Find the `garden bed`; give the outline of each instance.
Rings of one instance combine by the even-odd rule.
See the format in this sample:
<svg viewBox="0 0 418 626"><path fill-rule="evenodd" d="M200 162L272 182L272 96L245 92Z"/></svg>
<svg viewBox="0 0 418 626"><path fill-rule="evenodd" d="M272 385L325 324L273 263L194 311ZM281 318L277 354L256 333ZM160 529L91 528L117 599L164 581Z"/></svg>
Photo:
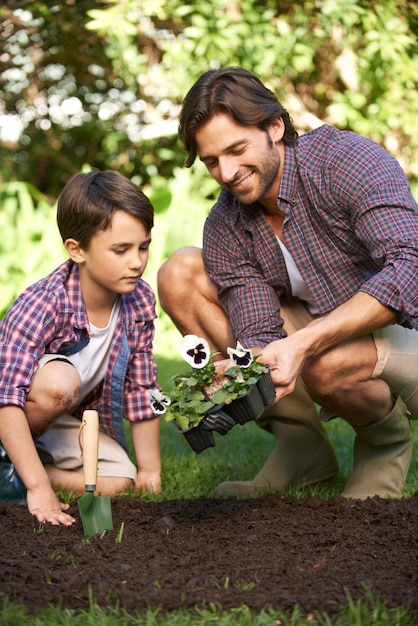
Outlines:
<svg viewBox="0 0 418 626"><path fill-rule="evenodd" d="M119 498L112 501L114 530L92 538L84 536L76 502L70 508L77 521L72 528L39 525L28 513L26 507L13 504L0 504L0 551L1 557L0 598L6 596L24 605L31 614L51 604L73 609L89 609L89 593L103 606L119 605L131 613L159 606L166 612L182 607L217 605L227 610L244 604L257 611L268 605L290 612L296 603L307 615L315 610L332 614L347 602L346 591L354 600L365 597L365 584L374 596L386 600L389 606L409 605L411 610L418 611L418 552L415 546L418 495L400 501L373 499L351 502L337 496L327 501L311 497L304 501L288 496L267 495L255 499L245 500L204 498L147 503L135 498Z"/></svg>

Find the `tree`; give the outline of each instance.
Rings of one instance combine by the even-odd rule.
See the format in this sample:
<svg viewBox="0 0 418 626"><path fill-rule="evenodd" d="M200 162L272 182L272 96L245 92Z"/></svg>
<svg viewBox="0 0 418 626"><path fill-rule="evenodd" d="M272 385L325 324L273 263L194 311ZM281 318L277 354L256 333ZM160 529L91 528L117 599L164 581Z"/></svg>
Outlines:
<svg viewBox="0 0 418 626"><path fill-rule="evenodd" d="M85 26L92 20L88 12L99 6L108 7L108 3L91 0L76 2L13 2L0 9L1 23L0 79L3 114L0 118L1 158L0 173L3 180L30 180L37 188L55 198L68 178L85 164L102 169L116 169L129 176L136 174L139 182L150 178L162 161L152 150L138 151L135 145L138 129L145 125L152 116L153 105L149 105L138 81L128 74L120 77L113 49L104 38ZM166 143L168 149L176 141L174 125ZM124 42L124 25L121 21L118 32L120 45ZM173 160L173 153L169 149L168 160ZM146 66L141 66L140 72L146 73ZM163 140L160 150L166 145Z"/></svg>
<svg viewBox="0 0 418 626"><path fill-rule="evenodd" d="M183 162L183 153L176 136L177 115L184 95L196 78L210 67L238 64L254 72L276 92L302 132L325 122L353 130L381 142L401 163L414 186L418 184L418 137L415 130L418 105L418 8L413 0L324 0L320 3L310 0L211 0L145 0L62 1L12 2L0 9L2 44L0 59L0 82L4 113L0 118L1 178L27 180L54 198L67 178L87 163L92 167L116 169L142 185L158 190ZM21 131L18 138L6 140L13 120Z"/></svg>

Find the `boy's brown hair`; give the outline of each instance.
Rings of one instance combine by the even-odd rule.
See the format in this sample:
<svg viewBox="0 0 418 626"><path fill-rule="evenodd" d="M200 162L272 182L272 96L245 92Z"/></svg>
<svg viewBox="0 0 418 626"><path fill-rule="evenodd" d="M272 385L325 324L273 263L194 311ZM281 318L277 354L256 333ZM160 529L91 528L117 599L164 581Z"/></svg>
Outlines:
<svg viewBox="0 0 418 626"><path fill-rule="evenodd" d="M106 230L110 223L115 212L120 209L139 219L149 233L154 225L154 210L150 201L132 181L113 171L91 172L77 174L66 184L58 200L57 215L58 226L63 242L71 238L77 240L82 249L88 249L92 237L100 230Z"/></svg>

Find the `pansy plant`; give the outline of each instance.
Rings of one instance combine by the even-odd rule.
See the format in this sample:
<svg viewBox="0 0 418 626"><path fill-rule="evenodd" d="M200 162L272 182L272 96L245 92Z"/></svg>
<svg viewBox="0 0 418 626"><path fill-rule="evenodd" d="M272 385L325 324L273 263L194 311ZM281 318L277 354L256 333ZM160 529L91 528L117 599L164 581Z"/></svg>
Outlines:
<svg viewBox="0 0 418 626"><path fill-rule="evenodd" d="M150 398L151 402L151 406L155 414L159 415L165 413L167 408L171 403L171 399L158 390L154 389L148 391Z"/></svg>
<svg viewBox="0 0 418 626"><path fill-rule="evenodd" d="M193 368L202 369L209 363L211 357L211 353L208 342L204 339L201 339L195 335L190 334L184 337L180 348L180 354Z"/></svg>
<svg viewBox="0 0 418 626"><path fill-rule="evenodd" d="M224 372L217 372L216 368L212 361L217 352L211 351L207 340L194 335L185 335L181 344L180 353L185 361L192 367L191 372L176 375L171 378L172 387L168 395L154 391L150 392L152 406L155 413L164 415L166 421L175 421L180 429L184 430L196 425L203 419L204 415L217 405L228 404L238 397L247 393L250 387L256 383L259 376L268 371L268 367L258 362L253 358L251 350L246 349L238 341L235 349L227 348L227 354L234 364Z"/></svg>
<svg viewBox="0 0 418 626"><path fill-rule="evenodd" d="M251 350L247 350L241 345L239 341L238 341L235 349L228 347L227 352L228 356L232 359L237 366L244 368L248 368L253 360L252 354Z"/></svg>

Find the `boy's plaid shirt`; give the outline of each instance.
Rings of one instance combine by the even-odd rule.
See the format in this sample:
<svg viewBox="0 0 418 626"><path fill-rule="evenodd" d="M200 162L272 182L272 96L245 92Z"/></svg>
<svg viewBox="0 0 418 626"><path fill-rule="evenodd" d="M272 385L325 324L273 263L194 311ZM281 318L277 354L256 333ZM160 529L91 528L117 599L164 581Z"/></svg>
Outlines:
<svg viewBox="0 0 418 626"><path fill-rule="evenodd" d="M89 324L80 289L77 266L69 259L48 276L29 287L19 296L0 325L0 405L17 405L23 408L40 357L45 353L70 354L80 350L87 343L89 336ZM72 413L80 417L85 409L95 409L99 413L101 429L126 447L123 425L123 418L133 421L155 418L150 402L147 389L157 389L156 368L152 352L152 344L154 336L155 297L149 285L141 280L133 293L121 296L121 307L112 345L107 373L103 381Z"/></svg>

